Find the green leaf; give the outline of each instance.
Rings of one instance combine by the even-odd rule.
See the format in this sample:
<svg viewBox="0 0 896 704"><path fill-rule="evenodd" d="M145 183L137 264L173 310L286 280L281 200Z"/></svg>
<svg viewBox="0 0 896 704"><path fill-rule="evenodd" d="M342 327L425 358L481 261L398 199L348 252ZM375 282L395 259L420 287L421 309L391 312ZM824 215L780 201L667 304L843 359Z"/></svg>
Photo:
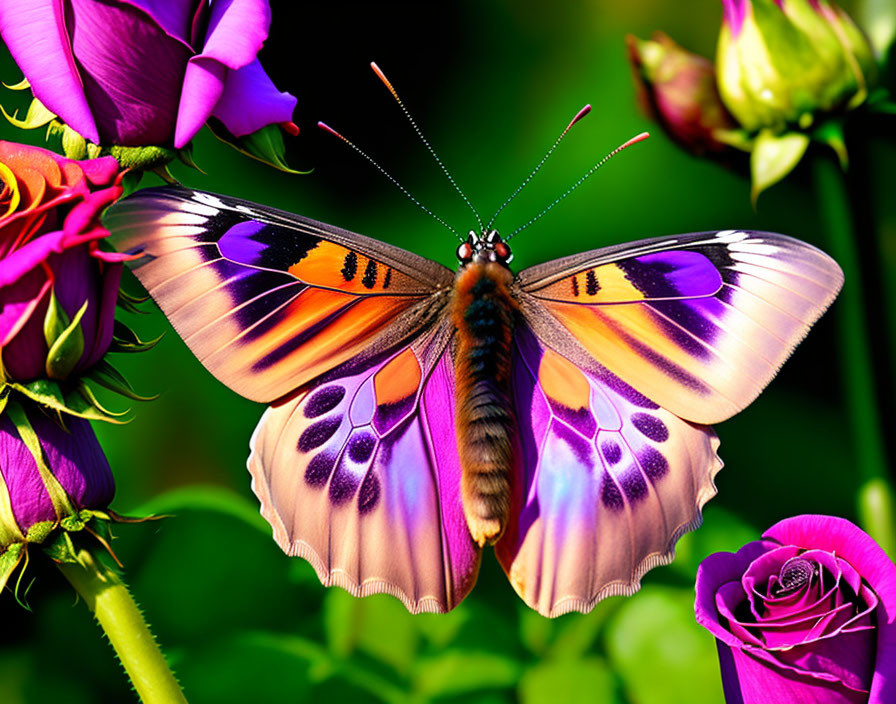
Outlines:
<svg viewBox="0 0 896 704"><path fill-rule="evenodd" d="M530 668L523 674L518 687L520 704L543 704L547 702L554 702L566 704L612 704L620 701L616 696L616 688L613 675L605 661L597 657L585 657L574 659L565 659L541 662Z"/></svg>
<svg viewBox="0 0 896 704"><path fill-rule="evenodd" d="M270 538L272 532L268 523L261 515L257 505L230 490L210 485L195 485L174 489L159 495L128 512L135 515L152 515L175 514L183 510L199 510L212 511L232 517L261 532L266 538Z"/></svg>
<svg viewBox="0 0 896 704"><path fill-rule="evenodd" d="M50 347L46 361L46 370L49 378L66 379L81 359L84 351L84 337L80 322L89 305L86 300L74 317L70 324L61 332Z"/></svg>
<svg viewBox="0 0 896 704"><path fill-rule="evenodd" d="M403 675L408 674L416 658L420 637L415 621L416 616L410 615L399 600L387 595L376 595L360 600L364 605L363 618L357 640L357 647L378 660L390 666L397 672Z"/></svg>
<svg viewBox="0 0 896 704"><path fill-rule="evenodd" d="M18 110L11 117L1 105L0 111L7 120L13 125L22 129L33 129L41 127L47 124L56 118L56 115L48 110L36 97L30 104L24 120L17 118Z"/></svg>
<svg viewBox="0 0 896 704"><path fill-rule="evenodd" d="M699 565L708 555L721 551L735 552L746 543L759 539L760 531L724 507L711 502L703 509L704 527L684 535L676 546L676 557L669 569L677 573L689 582L693 582Z"/></svg>
<svg viewBox="0 0 896 704"><path fill-rule="evenodd" d="M63 530L59 532L55 538L44 547L44 552L53 560L57 562L73 564L78 563L77 550L68 532Z"/></svg>
<svg viewBox="0 0 896 704"><path fill-rule="evenodd" d="M284 172L296 174L307 174L311 171L301 171L290 168L285 161L285 146L282 135L281 128L276 124L268 125L253 133L240 137L234 137L220 122L213 119L207 123L210 130L218 139L244 154Z"/></svg>
<svg viewBox="0 0 896 704"><path fill-rule="evenodd" d="M362 618L365 612L366 600L355 598L341 588L332 588L327 591L324 599L323 610L323 623L329 649L336 657L343 658L348 656L354 651L358 637Z"/></svg>
<svg viewBox="0 0 896 704"><path fill-rule="evenodd" d="M751 196L754 207L761 192L773 185L782 179L794 169L805 153L810 141L807 135L793 132L782 135L776 135L767 130L759 133L756 139L751 157L751 164L752 186Z"/></svg>
<svg viewBox="0 0 896 704"><path fill-rule="evenodd" d="M147 397L137 394L123 375L110 364L102 359L92 366L86 376L87 378L106 388L127 398L138 401L149 401L158 398L158 394Z"/></svg>
<svg viewBox="0 0 896 704"><path fill-rule="evenodd" d="M516 661L502 655L483 651L478 652L466 650L444 651L437 656L421 658L415 663L414 676L415 689L422 697L446 696L472 693L484 689L506 688L514 686L519 678L521 667Z"/></svg>
<svg viewBox="0 0 896 704"><path fill-rule="evenodd" d="M606 645L608 658L613 668L623 680L626 700L647 704L719 704L723 702L714 638L695 622L693 589L677 589L648 585L637 597L626 600L608 626Z"/></svg>

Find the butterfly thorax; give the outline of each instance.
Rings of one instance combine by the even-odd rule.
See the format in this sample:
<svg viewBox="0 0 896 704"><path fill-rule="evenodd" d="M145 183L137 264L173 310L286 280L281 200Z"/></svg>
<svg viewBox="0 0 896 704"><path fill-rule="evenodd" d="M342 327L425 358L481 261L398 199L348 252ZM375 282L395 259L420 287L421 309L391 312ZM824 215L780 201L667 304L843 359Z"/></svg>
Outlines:
<svg viewBox="0 0 896 704"><path fill-rule="evenodd" d="M452 318L457 330L457 344L455 361L457 442L462 469L461 490L466 521L474 540L481 545L495 542L503 532L508 516L510 501L509 478L513 460L512 433L515 426L511 402L510 378L513 323L518 307L508 289L513 277L504 263L470 261L457 274L452 302Z"/></svg>

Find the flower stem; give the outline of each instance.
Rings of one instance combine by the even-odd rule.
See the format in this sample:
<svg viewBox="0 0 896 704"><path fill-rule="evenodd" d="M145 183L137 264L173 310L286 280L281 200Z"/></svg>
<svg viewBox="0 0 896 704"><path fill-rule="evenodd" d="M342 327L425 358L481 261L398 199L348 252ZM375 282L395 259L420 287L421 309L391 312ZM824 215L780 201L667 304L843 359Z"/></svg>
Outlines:
<svg viewBox="0 0 896 704"><path fill-rule="evenodd" d="M839 298L838 311L841 372L857 466L862 481L858 501L859 518L865 528L890 555L896 554L896 537L893 533L892 501L893 491L888 479L886 447L882 433L876 386L873 373L873 359L863 289L863 280L855 233L854 218L842 170L832 159L819 154L814 160L814 182L823 225L827 231L829 252L844 270L845 282Z"/></svg>
<svg viewBox="0 0 896 704"><path fill-rule="evenodd" d="M153 637L142 614L125 585L115 573L96 559L89 551L82 549L77 553L77 563L58 563L60 570L86 602L108 637L143 704L169 704L186 703L183 693Z"/></svg>

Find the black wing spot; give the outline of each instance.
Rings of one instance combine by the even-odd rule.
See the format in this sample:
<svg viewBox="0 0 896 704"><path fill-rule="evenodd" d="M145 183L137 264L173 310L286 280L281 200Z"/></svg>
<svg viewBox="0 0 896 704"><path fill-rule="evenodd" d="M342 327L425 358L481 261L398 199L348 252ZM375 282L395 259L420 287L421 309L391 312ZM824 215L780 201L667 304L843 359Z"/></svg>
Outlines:
<svg viewBox="0 0 896 704"><path fill-rule="evenodd" d="M345 256L344 265L341 271L343 277L345 281L351 281L355 276L357 272L357 256L355 252L351 251Z"/></svg>
<svg viewBox="0 0 896 704"><path fill-rule="evenodd" d="M363 286L368 289L372 289L375 285L377 276L377 266L376 262L369 259L362 280Z"/></svg>
<svg viewBox="0 0 896 704"><path fill-rule="evenodd" d="M391 282L392 270L390 266L387 270L383 283L382 288L387 289Z"/></svg>
<svg viewBox="0 0 896 704"><path fill-rule="evenodd" d="M600 289L594 270L589 270L586 275L586 291L589 296L595 295Z"/></svg>
<svg viewBox="0 0 896 704"><path fill-rule="evenodd" d="M573 294L576 298L580 295L579 282L578 284L577 276L574 275L572 278L572 285Z"/></svg>

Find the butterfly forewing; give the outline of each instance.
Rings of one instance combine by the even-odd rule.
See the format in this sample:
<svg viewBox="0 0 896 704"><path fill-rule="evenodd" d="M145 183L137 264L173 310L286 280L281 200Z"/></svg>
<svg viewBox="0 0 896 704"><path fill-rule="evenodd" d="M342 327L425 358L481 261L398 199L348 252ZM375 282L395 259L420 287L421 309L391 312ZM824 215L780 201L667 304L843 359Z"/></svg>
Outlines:
<svg viewBox="0 0 896 704"><path fill-rule="evenodd" d="M518 275L516 292L525 316L544 342L569 358L579 360L586 356L667 410L692 422L713 423L726 419L749 404L767 384L811 326L832 301L843 282L842 272L831 258L811 246L788 237L769 233L724 231L660 238L581 254L529 268Z"/></svg>
<svg viewBox="0 0 896 704"><path fill-rule="evenodd" d="M252 438L249 464L254 489L262 504L262 513L273 526L275 539L287 553L308 559L325 585L337 584L357 596L385 592L400 598L411 612L443 612L455 607L474 585L480 553L469 535L460 498L461 468L455 438L454 401L454 371L449 348L450 330L444 324L435 332L373 364L330 372L313 389L267 410Z"/></svg>
<svg viewBox="0 0 896 704"><path fill-rule="evenodd" d="M382 353L428 328L444 305L454 275L443 266L384 243L302 217L231 198L179 188L144 189L113 207L106 219L118 249L143 255L133 263L133 270L195 354L214 375L240 394L255 401L272 401L350 359Z"/></svg>

